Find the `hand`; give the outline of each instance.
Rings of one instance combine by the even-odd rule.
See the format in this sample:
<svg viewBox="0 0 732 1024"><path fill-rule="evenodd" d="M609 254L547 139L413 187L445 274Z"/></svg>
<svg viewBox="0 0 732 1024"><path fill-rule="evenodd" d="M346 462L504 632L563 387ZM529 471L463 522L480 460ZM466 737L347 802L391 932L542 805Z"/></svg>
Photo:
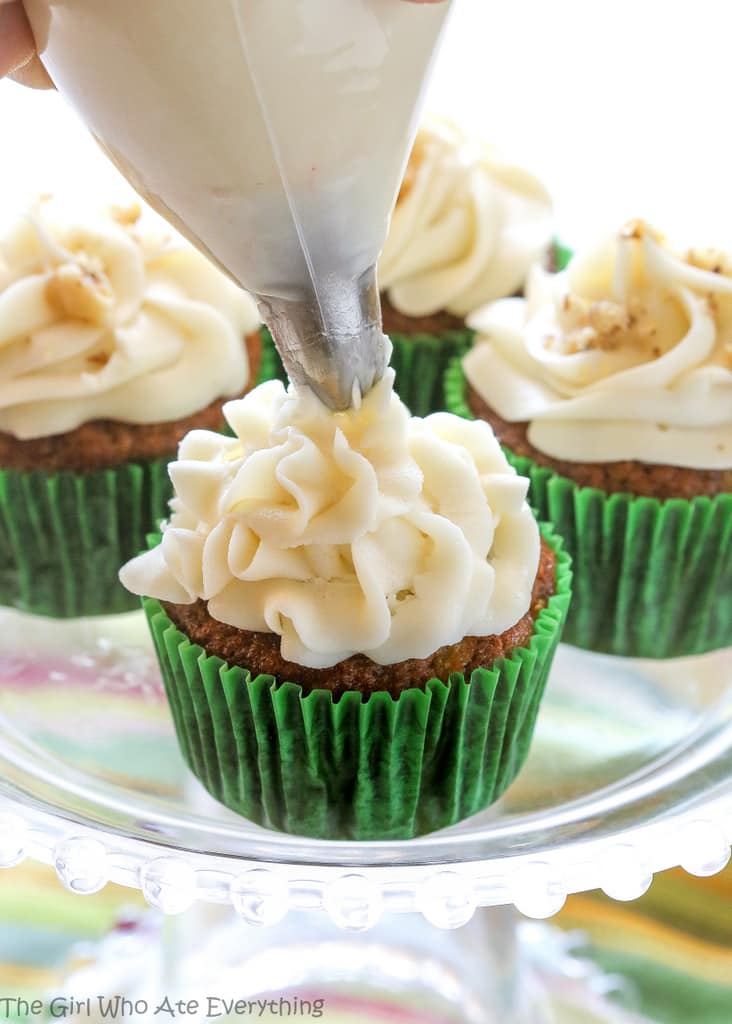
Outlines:
<svg viewBox="0 0 732 1024"><path fill-rule="evenodd" d="M20 0L0 0L0 78L6 75L23 84L38 88L52 88L52 82L37 54L33 35Z"/></svg>

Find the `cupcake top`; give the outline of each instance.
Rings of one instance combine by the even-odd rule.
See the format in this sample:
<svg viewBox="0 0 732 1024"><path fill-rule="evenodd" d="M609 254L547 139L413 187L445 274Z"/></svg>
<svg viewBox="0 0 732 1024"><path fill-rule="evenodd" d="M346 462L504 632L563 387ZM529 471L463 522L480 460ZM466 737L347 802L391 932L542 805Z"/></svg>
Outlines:
<svg viewBox="0 0 732 1024"><path fill-rule="evenodd" d="M732 260L721 252L708 250L675 251L660 234L642 222L633 222L589 252L574 257L565 273L551 276L536 268L529 279L526 299L505 299L475 314L469 321L481 334L463 363L468 382L504 420L529 423L528 438L533 446L551 457L580 462L641 461L646 463L715 470L732 467Z"/></svg>
<svg viewBox="0 0 732 1024"><path fill-rule="evenodd" d="M132 592L185 605L203 598L212 618L244 630L279 634L283 658L313 668L326 668L361 652L380 665L424 657L469 635L501 634L528 612L541 545L537 525L526 502L528 481L513 472L488 425L440 413L423 420L412 418L393 390L394 371L389 370L356 409L334 414L309 390L270 381L223 408L234 438L197 430L186 435L170 471L176 494L160 545L126 564L119 577Z"/></svg>
<svg viewBox="0 0 732 1024"><path fill-rule="evenodd" d="M191 246L159 228L142 224L139 207L76 213L49 199L39 201L0 238L0 430L23 440L67 432L94 418L137 423L162 422L186 417L218 398L242 392L250 376L243 336L257 328L259 320L254 302Z"/></svg>
<svg viewBox="0 0 732 1024"><path fill-rule="evenodd" d="M543 258L552 238L552 202L544 186L528 171L505 162L490 148L469 142L460 130L448 122L432 118L421 128L412 151L378 267L380 285L394 307L407 316L419 317L445 310L461 318L486 303L520 291L532 263Z"/></svg>

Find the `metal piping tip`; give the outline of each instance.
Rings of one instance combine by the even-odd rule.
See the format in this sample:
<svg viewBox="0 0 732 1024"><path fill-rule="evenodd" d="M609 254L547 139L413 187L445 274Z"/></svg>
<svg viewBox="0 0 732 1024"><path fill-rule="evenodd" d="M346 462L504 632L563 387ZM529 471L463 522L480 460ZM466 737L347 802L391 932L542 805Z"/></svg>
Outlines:
<svg viewBox="0 0 732 1024"><path fill-rule="evenodd" d="M296 384L309 386L324 403L336 412L351 408L355 394L365 395L383 375L387 358L387 341L382 330L380 301L374 266L353 282L335 278L325 281L317 298L313 291L300 298L258 297L260 314L270 330L289 377Z"/></svg>

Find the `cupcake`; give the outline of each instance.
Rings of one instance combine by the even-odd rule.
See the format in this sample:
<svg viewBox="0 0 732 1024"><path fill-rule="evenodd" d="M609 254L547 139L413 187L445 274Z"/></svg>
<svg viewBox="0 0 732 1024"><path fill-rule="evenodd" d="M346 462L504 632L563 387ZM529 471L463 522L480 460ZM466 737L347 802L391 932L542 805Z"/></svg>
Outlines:
<svg viewBox="0 0 732 1024"><path fill-rule="evenodd" d="M157 650L180 744L188 764L214 797L251 820L278 830L326 838L405 838L437 829L479 811L499 796L518 772L526 756L542 691L569 602L569 560L550 531L541 532L525 500L528 484L509 465L488 426L441 413L423 420L412 418L393 390L391 368L355 410L333 414L308 390L271 381L223 408L234 437L193 430L183 441L170 471L176 494L159 543L124 567L120 579L143 600Z"/></svg>
<svg viewBox="0 0 732 1024"><path fill-rule="evenodd" d="M489 302L521 291L532 263L554 256L552 248L552 202L544 186L527 171L505 162L488 146L471 143L458 128L446 121L431 117L420 130L407 167L378 267L384 328L394 344L393 360L399 393L415 414L422 415L442 407L442 377L447 362L473 339L464 317Z"/></svg>
<svg viewBox="0 0 732 1024"><path fill-rule="evenodd" d="M732 332L732 261L722 253L706 250L677 251L646 223L632 222L613 238L574 258L565 273L552 277L537 269L532 274L525 299L507 299L488 307L470 319L480 336L470 353L447 372L448 408L489 421L519 472L530 476L532 504L560 531L575 562L574 596L565 638L578 646L619 655L659 658L695 654L732 645Z"/></svg>
<svg viewBox="0 0 732 1024"><path fill-rule="evenodd" d="M244 393L260 374L269 375L272 359L260 336L254 302L192 248L152 225L144 226L138 207L76 214L52 200L40 200L0 238L0 602L28 612L63 617L122 611L136 606L117 579L119 567L141 548L146 534L165 515L171 492L166 466L188 429L223 427L222 399Z"/></svg>

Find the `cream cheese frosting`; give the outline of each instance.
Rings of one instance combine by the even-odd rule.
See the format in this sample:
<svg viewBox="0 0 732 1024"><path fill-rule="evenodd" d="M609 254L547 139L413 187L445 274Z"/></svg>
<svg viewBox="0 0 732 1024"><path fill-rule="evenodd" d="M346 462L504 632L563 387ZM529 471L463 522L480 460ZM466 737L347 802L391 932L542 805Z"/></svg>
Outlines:
<svg viewBox="0 0 732 1024"><path fill-rule="evenodd" d="M461 317L496 299L515 293L522 287L532 263L543 258L552 238L552 200L543 185L528 171L508 163L486 145L472 144L456 126L432 117L421 128L411 155L378 266L380 286L396 309L416 318L444 310Z"/></svg>
<svg viewBox="0 0 732 1024"><path fill-rule="evenodd" d="M658 232L641 222L632 222L616 235L573 259L565 273L550 276L537 267L531 274L525 299L504 299L474 314L469 322L479 333L478 341L463 363L468 382L504 420L529 423L528 438L533 446L551 457L578 462L603 462L625 460L709 470L732 468L732 260L714 250L674 251Z"/></svg>
<svg viewBox="0 0 732 1024"><path fill-rule="evenodd" d="M354 410L333 414L309 390L270 381L223 408L234 437L194 430L185 437L170 471L176 494L160 545L127 563L119 577L132 592L182 604L204 599L213 618L241 629L280 634L282 657L308 667L326 668L360 652L381 665L426 656L469 635L501 634L528 611L539 560L540 541L537 525L526 501L528 481L511 470L488 424L439 413L423 419L412 418L393 390L394 372L390 369Z"/></svg>
<svg viewBox="0 0 732 1024"><path fill-rule="evenodd" d="M143 224L138 207L97 212L71 210L52 200L40 200L0 237L0 430L23 440L67 432L88 421L103 418L135 423L165 422L189 416L216 399L242 392L250 379L243 337L260 323L254 302L190 245L154 225Z"/></svg>

